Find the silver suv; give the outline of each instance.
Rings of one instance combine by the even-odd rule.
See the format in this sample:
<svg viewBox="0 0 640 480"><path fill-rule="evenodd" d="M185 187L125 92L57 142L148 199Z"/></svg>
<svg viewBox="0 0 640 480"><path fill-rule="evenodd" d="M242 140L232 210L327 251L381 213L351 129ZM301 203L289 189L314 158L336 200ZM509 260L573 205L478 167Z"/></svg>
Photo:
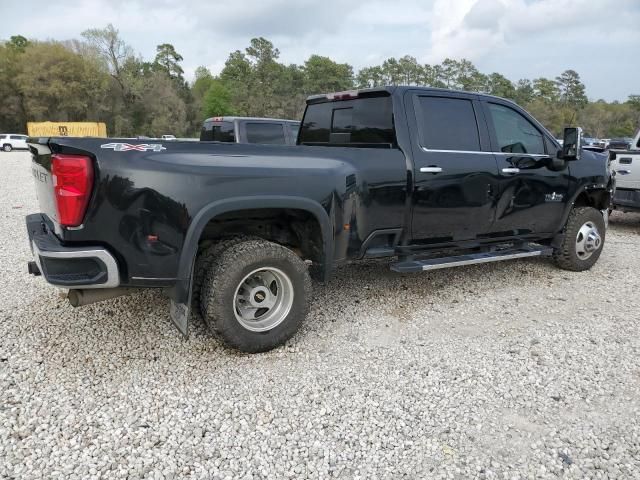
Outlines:
<svg viewBox="0 0 640 480"><path fill-rule="evenodd" d="M28 146L26 142L28 136L23 134L0 134L0 147L3 151L8 152L14 149L28 149Z"/></svg>

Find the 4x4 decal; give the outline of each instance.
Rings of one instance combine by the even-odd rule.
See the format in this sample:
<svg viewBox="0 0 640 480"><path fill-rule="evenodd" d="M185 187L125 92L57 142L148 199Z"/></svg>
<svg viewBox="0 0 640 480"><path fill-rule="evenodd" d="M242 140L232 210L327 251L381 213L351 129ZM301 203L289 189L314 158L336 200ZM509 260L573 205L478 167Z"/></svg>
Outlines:
<svg viewBox="0 0 640 480"><path fill-rule="evenodd" d="M161 144L139 144L117 143L108 143L100 146L101 148L106 149L112 149L117 152L132 151L147 151L149 150L157 152L167 149Z"/></svg>

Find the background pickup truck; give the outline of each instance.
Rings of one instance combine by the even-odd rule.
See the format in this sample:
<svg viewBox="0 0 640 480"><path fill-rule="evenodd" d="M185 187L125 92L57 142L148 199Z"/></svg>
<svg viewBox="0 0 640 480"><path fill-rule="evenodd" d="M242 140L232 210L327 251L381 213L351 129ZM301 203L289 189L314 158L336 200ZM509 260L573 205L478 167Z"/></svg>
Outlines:
<svg viewBox="0 0 640 480"><path fill-rule="evenodd" d="M577 271L589 269L597 260L603 248L607 214L614 186L606 156L580 150L580 129L566 129L563 149L544 127L514 103L496 97L438 89L410 87L388 87L308 97L297 147L203 142L144 143L140 141L86 138L30 138L35 182L42 213L27 216L28 237L36 260L29 265L31 273L43 275L49 283L69 289L69 300L76 306L127 293L131 288L150 287L164 288L170 300L171 319L186 336L191 308L229 345L247 352L265 351L283 343L295 333L306 315L312 276L327 282L335 266L348 260L392 257L391 269L397 272L420 272L444 267L535 256L551 256L561 268Z"/></svg>
<svg viewBox="0 0 640 480"><path fill-rule="evenodd" d="M625 212L630 211L640 211L640 129L631 143L630 149L626 150L619 150L613 149L609 151L612 167L616 174L616 190L613 200L614 208L618 209Z"/></svg>
<svg viewBox="0 0 640 480"><path fill-rule="evenodd" d="M285 145L295 145L300 125L300 121L279 119L244 117L225 116L208 118L204 121L200 137L200 141L212 141L238 143Z"/></svg>

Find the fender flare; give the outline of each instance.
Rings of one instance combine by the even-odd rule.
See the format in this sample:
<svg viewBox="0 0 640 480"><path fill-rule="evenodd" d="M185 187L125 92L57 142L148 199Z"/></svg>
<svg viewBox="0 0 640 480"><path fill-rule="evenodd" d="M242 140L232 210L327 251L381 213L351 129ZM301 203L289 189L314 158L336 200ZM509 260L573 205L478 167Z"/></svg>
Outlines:
<svg viewBox="0 0 640 480"><path fill-rule="evenodd" d="M328 213L320 204L308 198L293 196L264 195L266 196L245 196L228 198L210 203L199 210L190 223L181 251L176 284L167 292L171 302L171 317L178 328L186 337L188 330L188 319L190 312L191 293L193 272L200 238L205 226L214 218L225 213L239 210L275 208L298 209L311 213L318 222L321 228L323 248L323 278L325 282L329 279L332 271L334 243L333 238L333 230Z"/></svg>
<svg viewBox="0 0 640 480"><path fill-rule="evenodd" d="M609 184L593 184L583 185L575 191L571 198L571 200L567 202L558 231L550 244L554 247L560 245L564 236L564 229L570 214L578 197L584 193L588 193L591 191L606 191L612 196L612 182L610 179Z"/></svg>

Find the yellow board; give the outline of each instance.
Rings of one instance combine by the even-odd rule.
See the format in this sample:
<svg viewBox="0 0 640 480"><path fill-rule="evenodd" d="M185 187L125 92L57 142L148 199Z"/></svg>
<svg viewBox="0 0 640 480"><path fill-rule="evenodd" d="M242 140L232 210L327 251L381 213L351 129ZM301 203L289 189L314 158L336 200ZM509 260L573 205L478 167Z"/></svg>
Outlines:
<svg viewBox="0 0 640 480"><path fill-rule="evenodd" d="M36 137L68 136L73 137L107 137L106 127L105 123L99 122L27 122L27 131L29 136Z"/></svg>

